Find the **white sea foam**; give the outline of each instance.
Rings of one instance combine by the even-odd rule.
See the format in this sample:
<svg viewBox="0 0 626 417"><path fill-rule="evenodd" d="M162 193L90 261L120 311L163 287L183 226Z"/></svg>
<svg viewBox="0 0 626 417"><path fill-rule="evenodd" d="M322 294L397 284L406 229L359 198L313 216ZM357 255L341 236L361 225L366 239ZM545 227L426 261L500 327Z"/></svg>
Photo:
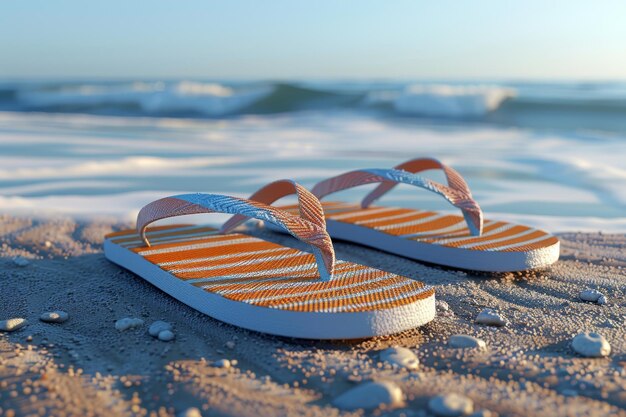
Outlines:
<svg viewBox="0 0 626 417"><path fill-rule="evenodd" d="M92 190L121 188L129 185L130 181L106 181L84 180L64 180L60 181L52 181L40 183L34 183L23 185L0 187L0 195L10 196L21 195L25 195L37 193L43 193L52 194L62 192L67 192L70 190Z"/></svg>
<svg viewBox="0 0 626 417"><path fill-rule="evenodd" d="M270 86L263 86L238 90L215 83L202 83L185 81L170 85L160 82L151 83L141 82L109 86L105 85L83 85L52 90L39 89L19 91L17 95L19 100L26 105L37 108L55 108L88 106L92 107L135 106L148 113L189 112L196 112L210 116L220 116L236 112L269 95L274 89Z"/></svg>
<svg viewBox="0 0 626 417"><path fill-rule="evenodd" d="M234 92L232 88L227 87L220 84L212 83L202 83L187 81L182 81L176 85L175 89L178 93L182 94L191 95L201 95L220 96L225 97L233 95Z"/></svg>
<svg viewBox="0 0 626 417"><path fill-rule="evenodd" d="M471 85L467 86L443 85L412 85L399 94L388 93L383 92L374 97L370 98L370 102L390 100L397 111L404 114L431 116L454 117L473 117L482 116L489 112L496 110L505 100L515 96L515 90L496 86Z"/></svg>
<svg viewBox="0 0 626 417"><path fill-rule="evenodd" d="M55 195L39 197L22 197L18 196L6 197L0 196L0 212L16 215L28 215L38 217L44 217L65 215L80 219L90 219L100 217L111 217L125 221L134 222L141 207L153 201L166 196L182 194L181 190L162 190L160 191L142 191L114 194L84 195ZM164 224L181 223L210 223L218 225L226 221L231 215L217 213L208 215L196 216L182 216L160 222ZM217 194L224 194L245 197L244 195L223 190L217 189L211 191Z"/></svg>
<svg viewBox="0 0 626 417"><path fill-rule="evenodd" d="M262 87L252 90L237 92L230 88L215 84L188 83L180 83L174 90L164 92L160 94L153 94L143 98L140 102L143 109L149 112L176 112L195 111L212 116L219 116L234 113L269 95L273 89L269 87Z"/></svg>
<svg viewBox="0 0 626 417"><path fill-rule="evenodd" d="M58 162L51 166L43 166L35 161L30 161L26 167L13 167L9 169L0 170L0 180L36 179L66 178L104 176L116 176L166 174L170 170L217 166L240 161L242 158L232 157L203 157L181 158L164 158L148 156L140 156L136 157L129 157L116 160L95 160L69 164L65 161ZM12 163L0 157L0 165L8 165Z"/></svg>
<svg viewBox="0 0 626 417"><path fill-rule="evenodd" d="M510 220L544 228L551 231L582 230L626 231L626 167L622 159L626 152L626 140L620 136L544 133L512 128L496 128L477 125L396 124L362 115L330 115L326 113L308 113L242 117L220 121L128 118L96 116L72 116L0 112L0 212L39 214L62 213L74 216L113 215L131 219L146 202L168 195L190 192L207 192L246 196L264 184L280 178L294 178L309 187L326 177L357 168L389 167L411 157L430 156L442 159L465 175L487 218ZM380 204L449 210L451 206L433 194L407 186L400 186L382 200ZM359 201L367 190L355 189L329 198ZM441 173L426 172L427 176L444 182Z"/></svg>

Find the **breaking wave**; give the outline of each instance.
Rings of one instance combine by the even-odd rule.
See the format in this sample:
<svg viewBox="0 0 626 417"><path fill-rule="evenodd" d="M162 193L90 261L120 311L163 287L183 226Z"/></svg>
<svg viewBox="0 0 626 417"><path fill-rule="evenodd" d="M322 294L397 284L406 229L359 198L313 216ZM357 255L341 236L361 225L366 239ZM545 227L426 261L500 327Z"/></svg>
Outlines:
<svg viewBox="0 0 626 417"><path fill-rule="evenodd" d="M531 120L541 124L548 115L552 121L567 125L583 119L587 128L606 127L621 130L625 127L614 120L623 120L626 113L626 83L554 83L495 83L486 85L470 83L352 82L209 82L179 80L171 81L25 82L0 82L0 111L11 111L77 113L131 116L221 118L247 114L267 114L317 110L344 110L374 112L405 117L485 120L512 125Z"/></svg>
<svg viewBox="0 0 626 417"><path fill-rule="evenodd" d="M475 117L482 116L497 109L504 101L515 96L515 90L494 86L465 86L443 85L412 85L399 92L387 91L370 93L366 99L369 104L391 104L395 110L402 114L447 117Z"/></svg>

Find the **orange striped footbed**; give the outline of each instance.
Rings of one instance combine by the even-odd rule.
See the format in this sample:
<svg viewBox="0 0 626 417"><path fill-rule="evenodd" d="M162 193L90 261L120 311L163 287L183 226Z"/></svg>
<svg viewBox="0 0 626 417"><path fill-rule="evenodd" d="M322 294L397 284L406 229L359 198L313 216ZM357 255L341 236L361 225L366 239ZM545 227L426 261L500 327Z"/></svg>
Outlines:
<svg viewBox="0 0 626 417"><path fill-rule="evenodd" d="M325 282L320 280L314 256L310 253L269 242L248 235L233 233L225 235L218 234L216 229L204 226L177 225L171 226L151 227L147 233L151 246L147 248L134 229L108 234L107 239L138 254L178 279L229 299L264 307L307 312L361 312L392 308L410 304L433 295L435 290L418 281L364 266L343 261L337 261L333 280Z"/></svg>
<svg viewBox="0 0 626 417"><path fill-rule="evenodd" d="M457 248L481 251L524 252L545 248L553 245L559 241L556 237L544 231L520 225L499 221L485 220L482 236L472 236L462 216L421 210L389 207L372 206L364 209L357 205L338 202L322 202L326 219L333 220L370 228L405 239ZM298 209L296 205L279 207L297 215Z"/></svg>

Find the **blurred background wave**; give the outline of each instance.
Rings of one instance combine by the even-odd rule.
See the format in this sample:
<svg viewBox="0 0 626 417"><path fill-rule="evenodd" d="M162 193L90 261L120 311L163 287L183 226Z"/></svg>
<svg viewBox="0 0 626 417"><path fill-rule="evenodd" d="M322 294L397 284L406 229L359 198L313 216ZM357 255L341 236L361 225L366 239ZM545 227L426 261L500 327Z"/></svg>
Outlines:
<svg viewBox="0 0 626 417"><path fill-rule="evenodd" d="M591 3L582 0L507 2L408 1L380 2L365 0L302 2L289 0L209 2L197 0L176 3L148 0L99 2L27 0L0 5L0 212L41 215L114 216L131 220L141 206L165 195L186 192L211 192L247 196L265 183L281 178L294 178L308 187L329 176L357 168L391 167L410 158L430 156L454 166L465 176L488 218L520 221L551 230L583 230L626 231L626 24L626 3L615 0ZM397 187L383 203L443 210L451 208L434 196L408 187ZM358 199L366 190L355 188L336 198ZM444 180L437 172L427 173L436 180Z"/></svg>
<svg viewBox="0 0 626 417"><path fill-rule="evenodd" d="M498 125L599 130L625 132L626 125L626 82L545 82L445 81L307 81L291 82L167 80L25 81L0 83L0 109L8 111L97 114L102 115L201 118L221 118L250 114L259 115L306 111L349 111L366 113L372 116L430 118L493 123Z"/></svg>

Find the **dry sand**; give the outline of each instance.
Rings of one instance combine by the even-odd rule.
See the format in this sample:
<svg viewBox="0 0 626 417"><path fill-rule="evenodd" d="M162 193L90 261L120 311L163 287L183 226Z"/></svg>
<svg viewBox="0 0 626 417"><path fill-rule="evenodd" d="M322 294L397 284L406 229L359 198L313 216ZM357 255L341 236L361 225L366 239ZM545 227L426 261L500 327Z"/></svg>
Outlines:
<svg viewBox="0 0 626 417"><path fill-rule="evenodd" d="M30 321L26 328L10 333L0 333L0 416L22 415L83 416L177 415L190 407L198 407L204 416L315 416L360 415L428 416L427 400L442 393L460 393L474 400L475 410L486 409L504 416L626 416L626 235L562 234L562 259L548 271L520 274L478 275L433 267L348 244L336 243L338 258L356 261L418 279L437 286L437 298L446 301L455 315L440 315L429 325L390 337L356 341L319 342L287 339L246 331L203 316L130 273L106 261L101 252L103 234L128 226L110 221L77 222L70 219L35 220L0 215L0 318L23 317ZM403 408L348 412L332 407L332 400L351 387L368 380L396 381L407 399ZM582 331L595 331L605 336L614 350L607 359L582 359L569 348L572 337ZM379 363L377 351L395 345L411 348L422 361L417 371L396 370ZM461 333L483 338L489 348L483 352L457 350L446 345L449 336ZM485 307L498 309L511 323L504 328L488 327L473 323L476 316ZM148 335L147 326L158 319L173 323L176 340L164 343ZM589 287L600 289L609 299L605 306L578 301L578 292ZM42 323L38 318L42 312L60 309L69 313L69 320L61 324ZM113 323L122 317L138 317L146 322L141 328L118 332ZM223 358L237 360L230 369L216 367L213 362ZM11 261L18 254L32 261L22 268ZM294 242L288 238L260 232L274 240Z"/></svg>

